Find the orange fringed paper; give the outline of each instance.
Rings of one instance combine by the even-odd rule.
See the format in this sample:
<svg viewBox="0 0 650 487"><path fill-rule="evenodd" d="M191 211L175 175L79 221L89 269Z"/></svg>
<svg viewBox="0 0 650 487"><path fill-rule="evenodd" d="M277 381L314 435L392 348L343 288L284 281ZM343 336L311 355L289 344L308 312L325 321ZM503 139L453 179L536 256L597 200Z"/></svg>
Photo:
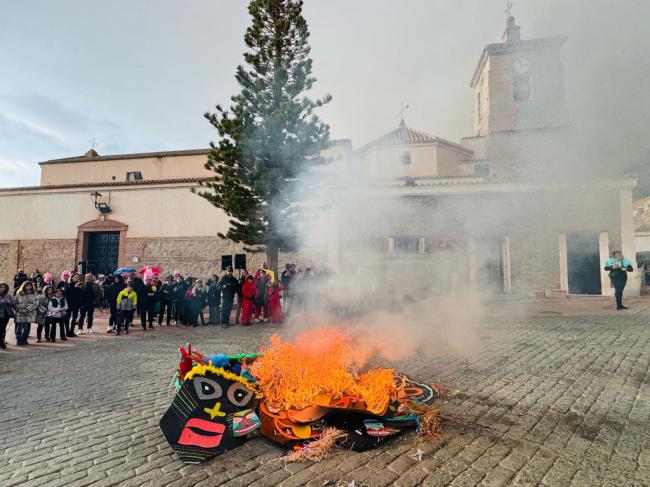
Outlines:
<svg viewBox="0 0 650 487"><path fill-rule="evenodd" d="M347 396L366 403L369 408L378 410L386 406L389 401L397 397L397 389L394 378L395 374L392 369L374 369L358 376L352 370L353 344L348 334L343 330L336 328L323 328L299 334L294 342L283 341L276 335L271 337L269 347L262 350L262 356L252 365L252 373L256 378L259 388L264 393L264 402L277 409L303 408L313 404L317 396L328 396L335 400Z"/></svg>

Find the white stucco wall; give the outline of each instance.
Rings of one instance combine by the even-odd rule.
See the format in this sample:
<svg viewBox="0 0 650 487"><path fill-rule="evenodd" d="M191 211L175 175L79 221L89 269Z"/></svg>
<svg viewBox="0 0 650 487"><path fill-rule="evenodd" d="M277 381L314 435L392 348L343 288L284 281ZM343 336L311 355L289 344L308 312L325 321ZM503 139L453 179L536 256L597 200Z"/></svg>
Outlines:
<svg viewBox="0 0 650 487"><path fill-rule="evenodd" d="M107 160L90 160L71 163L49 163L41 165L41 185L79 184L116 181L126 181L127 172L140 171L144 180L156 180L214 176L213 172L205 169L204 165L207 160L207 154L189 155Z"/></svg>
<svg viewBox="0 0 650 487"><path fill-rule="evenodd" d="M98 217L99 213L92 204L90 194L97 189L103 196L103 201L109 202L113 211L107 217L128 225L128 238L145 237L214 236L220 231L226 231L228 224L227 216L204 199L190 192L191 184L84 188L63 190L0 191L0 240L41 239L73 239L77 237L78 226Z"/></svg>
<svg viewBox="0 0 650 487"><path fill-rule="evenodd" d="M358 155L367 166L370 172L377 177L390 178L433 176L453 176L458 175L458 162L470 156L460 150L441 144L406 144L402 145L392 145L375 147L366 153ZM405 165L401 163L401 154L407 151L411 153L411 164Z"/></svg>

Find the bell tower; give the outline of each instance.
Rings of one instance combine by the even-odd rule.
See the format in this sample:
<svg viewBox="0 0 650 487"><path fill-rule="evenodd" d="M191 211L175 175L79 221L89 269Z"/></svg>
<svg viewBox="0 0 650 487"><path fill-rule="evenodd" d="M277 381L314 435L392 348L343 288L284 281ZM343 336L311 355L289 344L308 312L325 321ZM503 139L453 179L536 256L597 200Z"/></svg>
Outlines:
<svg viewBox="0 0 650 487"><path fill-rule="evenodd" d="M549 37L525 40L521 40L521 30L508 10L505 29L500 43L488 44L483 50L470 85L474 90L475 103L473 120L474 136L485 136L493 133L523 130L555 128L566 124L566 110L564 92L563 68L560 57L560 49L566 40L566 36Z"/></svg>

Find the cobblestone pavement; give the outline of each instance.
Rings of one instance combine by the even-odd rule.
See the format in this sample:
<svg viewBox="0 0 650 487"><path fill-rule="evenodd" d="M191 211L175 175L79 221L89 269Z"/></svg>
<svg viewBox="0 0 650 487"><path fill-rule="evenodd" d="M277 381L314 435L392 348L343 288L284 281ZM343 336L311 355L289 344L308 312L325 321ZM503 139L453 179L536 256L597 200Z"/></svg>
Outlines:
<svg viewBox="0 0 650 487"><path fill-rule="evenodd" d="M315 485L400 485L622 485L650 485L650 315L644 313L609 316L544 316L491 320L477 330L480 345L471 358L440 356L433 359L405 361L394 366L422 380L442 382L460 392L442 406L444 440L432 444L410 433L365 453L342 452L319 463L287 464L276 460L284 451L263 438L253 439L240 448L201 466L183 464L175 457L158 430L158 420L171 401L168 385L178 358L177 347L188 340L204 351L249 352L279 328L268 326L188 329L174 326L145 333L136 331L127 337L85 336L70 342L9 349L0 353L0 482L1 486L170 485ZM421 462L413 454L422 451Z"/></svg>

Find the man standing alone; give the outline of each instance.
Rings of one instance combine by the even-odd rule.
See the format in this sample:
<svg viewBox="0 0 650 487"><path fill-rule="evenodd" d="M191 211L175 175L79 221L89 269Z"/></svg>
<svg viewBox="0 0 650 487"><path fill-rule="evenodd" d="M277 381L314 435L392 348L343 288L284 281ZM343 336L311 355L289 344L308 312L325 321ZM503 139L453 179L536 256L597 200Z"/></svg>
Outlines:
<svg viewBox="0 0 650 487"><path fill-rule="evenodd" d="M633 268L630 261L623 256L622 252L618 251L615 251L610 259L606 261L604 269L609 272L610 279L615 289L615 295L617 310L629 309L622 304L623 291L626 285L627 279L627 272L632 272Z"/></svg>
<svg viewBox="0 0 650 487"><path fill-rule="evenodd" d="M221 309L221 325L224 327L229 326L230 315L233 305L234 298L238 291L239 287L239 282L233 275L233 271L232 267L228 267L226 275L219 280L218 287L222 294Z"/></svg>
<svg viewBox="0 0 650 487"><path fill-rule="evenodd" d="M209 315L208 324L218 324L220 321L219 310L221 303L221 291L218 286L219 277L214 273L208 283L207 297L207 301L209 309Z"/></svg>

